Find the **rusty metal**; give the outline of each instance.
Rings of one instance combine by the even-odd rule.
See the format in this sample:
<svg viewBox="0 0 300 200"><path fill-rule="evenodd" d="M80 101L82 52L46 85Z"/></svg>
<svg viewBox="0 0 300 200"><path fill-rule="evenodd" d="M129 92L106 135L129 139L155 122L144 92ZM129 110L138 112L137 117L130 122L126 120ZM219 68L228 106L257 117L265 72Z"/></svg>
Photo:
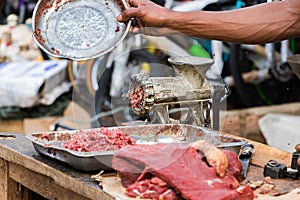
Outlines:
<svg viewBox="0 0 300 200"><path fill-rule="evenodd" d="M173 57L169 58L169 62L170 62L175 71L175 77L152 77L142 74L138 74L131 77L131 82L128 94L129 97L138 88L142 88L143 92L143 102L142 106L136 107L131 106L133 113L138 116L149 115L151 119L151 123L163 123L167 124L172 122L169 116L170 110L175 108L188 109L187 119L179 121L179 123L186 123L211 128L211 120L213 123L213 130L219 130L219 104L222 98L227 93L225 85L215 81L208 82L205 75L207 71L211 66L214 63L212 59L196 57L194 56L185 56L183 57ZM210 112L213 105L213 121Z"/></svg>
<svg viewBox="0 0 300 200"><path fill-rule="evenodd" d="M95 0L91 1L87 0L39 0L33 12L33 37L37 45L48 54L54 57L63 58L67 58L73 60L84 60L96 58L107 53L117 46L126 36L130 27L131 21L125 24L117 22L116 18L120 14L121 10L125 9L126 5L125 1L121 0Z"/></svg>

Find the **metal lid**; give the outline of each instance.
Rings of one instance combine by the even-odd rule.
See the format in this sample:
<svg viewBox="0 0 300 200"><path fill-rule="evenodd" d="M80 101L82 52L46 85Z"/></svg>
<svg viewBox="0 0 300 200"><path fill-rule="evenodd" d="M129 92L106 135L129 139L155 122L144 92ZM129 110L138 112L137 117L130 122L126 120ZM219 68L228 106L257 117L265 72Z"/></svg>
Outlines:
<svg viewBox="0 0 300 200"><path fill-rule="evenodd" d="M122 41L128 32L130 25L130 21L126 24L120 23L116 20L117 16L120 14L121 10L125 9L126 5L122 0L42 0L39 1L35 8L33 15L33 34L35 41L40 48L53 57L66 58L73 60L85 60L95 58L105 54L110 51Z"/></svg>

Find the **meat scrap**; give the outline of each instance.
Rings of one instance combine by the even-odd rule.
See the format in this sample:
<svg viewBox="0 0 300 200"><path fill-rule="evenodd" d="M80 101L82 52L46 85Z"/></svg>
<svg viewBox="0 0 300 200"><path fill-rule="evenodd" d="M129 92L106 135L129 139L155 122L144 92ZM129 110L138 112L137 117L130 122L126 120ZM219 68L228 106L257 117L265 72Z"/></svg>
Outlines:
<svg viewBox="0 0 300 200"><path fill-rule="evenodd" d="M143 88L139 86L138 85L132 93L128 93L127 96L129 99L130 104L132 109L136 109L138 108L142 110L144 109L144 94L145 96Z"/></svg>
<svg viewBox="0 0 300 200"><path fill-rule="evenodd" d="M277 196L275 195L280 195L279 193L274 190L275 186L275 184L270 177L265 177L263 181L251 181L249 180L246 184L256 192L254 193L261 194L267 194Z"/></svg>
<svg viewBox="0 0 300 200"><path fill-rule="evenodd" d="M217 173L220 177L224 177L227 169L228 167L228 161L227 156L223 153L217 148L212 148L212 146L206 142L202 140L198 140L200 141L193 142L191 145L191 147L192 147L204 154L208 163L215 168Z"/></svg>
<svg viewBox="0 0 300 200"><path fill-rule="evenodd" d="M110 129L103 127L99 129L95 129L87 131L83 131L81 130L72 135L71 139L66 141L64 145L65 148L72 150L81 152L104 151L110 151L119 149L127 145L135 145L135 140L126 135L126 134L119 129L118 128Z"/></svg>
<svg viewBox="0 0 300 200"><path fill-rule="evenodd" d="M242 166L236 154L230 151L224 150L220 150L219 154L224 154L227 158L229 162L223 177L217 174L216 168L209 165L206 159L201 152L199 153L196 148L179 143L165 144L157 144L149 145L141 144L133 146L127 146L115 152L113 159L112 166L118 173L121 179L122 184L126 189L126 195L131 197L148 198L155 200L178 200L182 199L193 200L205 199L222 200L230 200L228 199L243 200L254 199L254 192L249 186L240 186L238 178L241 174Z"/></svg>
<svg viewBox="0 0 300 200"><path fill-rule="evenodd" d="M151 177L153 178L146 178L136 182L126 188L126 195L130 197L139 197L149 199L170 200L174 200L181 199L179 195L175 193L171 186L161 179L155 176Z"/></svg>

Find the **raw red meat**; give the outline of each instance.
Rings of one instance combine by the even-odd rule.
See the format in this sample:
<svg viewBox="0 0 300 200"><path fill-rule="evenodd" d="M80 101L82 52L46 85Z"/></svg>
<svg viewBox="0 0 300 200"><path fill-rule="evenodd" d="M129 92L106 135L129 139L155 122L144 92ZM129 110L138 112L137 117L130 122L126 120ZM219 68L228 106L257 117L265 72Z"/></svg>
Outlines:
<svg viewBox="0 0 300 200"><path fill-rule="evenodd" d="M66 141L63 147L73 150L81 152L103 151L107 151L116 150L122 148L123 146L130 145L134 145L136 141L132 139L124 133L119 129L118 128L110 129L102 127L98 131L97 129L93 129L88 131L79 131L74 134L73 134L71 139Z"/></svg>
<svg viewBox="0 0 300 200"><path fill-rule="evenodd" d="M127 188L125 193L129 196L146 197L150 191L153 196L149 196L156 200L158 196L172 188L175 195L169 198L163 198L166 200L172 200L184 198L190 200L208 199L217 200L227 200L231 199L240 200L254 199L254 192L247 186L240 186L237 178L241 171L241 164L238 159L237 155L232 152L223 150L229 161L227 170L223 178L217 175L215 168L209 166L201 154L199 154L195 148L178 143L176 144L165 144L145 145L127 146L116 152L113 159L113 168L119 173L123 186ZM146 179L151 180L156 177L160 178L162 181L167 183L167 185L163 184L164 190L160 191L155 184L149 184Z"/></svg>
<svg viewBox="0 0 300 200"><path fill-rule="evenodd" d="M137 197L137 195L143 198L155 199L172 200L178 200L180 197L175 192L170 185L168 185L165 181L155 176L151 178L148 178L138 181L126 188L126 194L130 197Z"/></svg>
<svg viewBox="0 0 300 200"><path fill-rule="evenodd" d="M243 178L241 174L242 170L242 164L235 153L231 152L232 151L223 150L223 151L227 157L230 162L227 169L227 173L228 173L234 176L238 181L242 181L243 179Z"/></svg>
<svg viewBox="0 0 300 200"><path fill-rule="evenodd" d="M128 94L130 104L133 109L138 108L139 108L143 109L144 97L144 92L143 88L142 88L139 86L137 86L133 92Z"/></svg>

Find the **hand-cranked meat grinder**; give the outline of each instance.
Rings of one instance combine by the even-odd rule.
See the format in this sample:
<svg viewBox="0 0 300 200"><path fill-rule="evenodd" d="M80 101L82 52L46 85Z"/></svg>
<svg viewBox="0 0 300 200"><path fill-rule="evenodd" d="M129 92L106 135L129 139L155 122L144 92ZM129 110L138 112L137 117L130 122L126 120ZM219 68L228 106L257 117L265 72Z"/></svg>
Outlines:
<svg viewBox="0 0 300 200"><path fill-rule="evenodd" d="M169 115L169 111L175 108L179 108L187 110L186 118L179 123L192 124L215 129L215 130L219 130L219 105L222 97L224 97L227 92L227 87L218 81L208 81L204 76L213 63L212 59L190 56L185 56L183 57L172 57L168 60L174 69L175 73L175 77L150 77L147 75L141 74L137 74L131 77L131 82L128 94L127 95L132 110L135 115L140 116L149 115L151 119L151 123L163 123L165 124L172 123ZM211 127L211 107L213 112L213 127Z"/></svg>

